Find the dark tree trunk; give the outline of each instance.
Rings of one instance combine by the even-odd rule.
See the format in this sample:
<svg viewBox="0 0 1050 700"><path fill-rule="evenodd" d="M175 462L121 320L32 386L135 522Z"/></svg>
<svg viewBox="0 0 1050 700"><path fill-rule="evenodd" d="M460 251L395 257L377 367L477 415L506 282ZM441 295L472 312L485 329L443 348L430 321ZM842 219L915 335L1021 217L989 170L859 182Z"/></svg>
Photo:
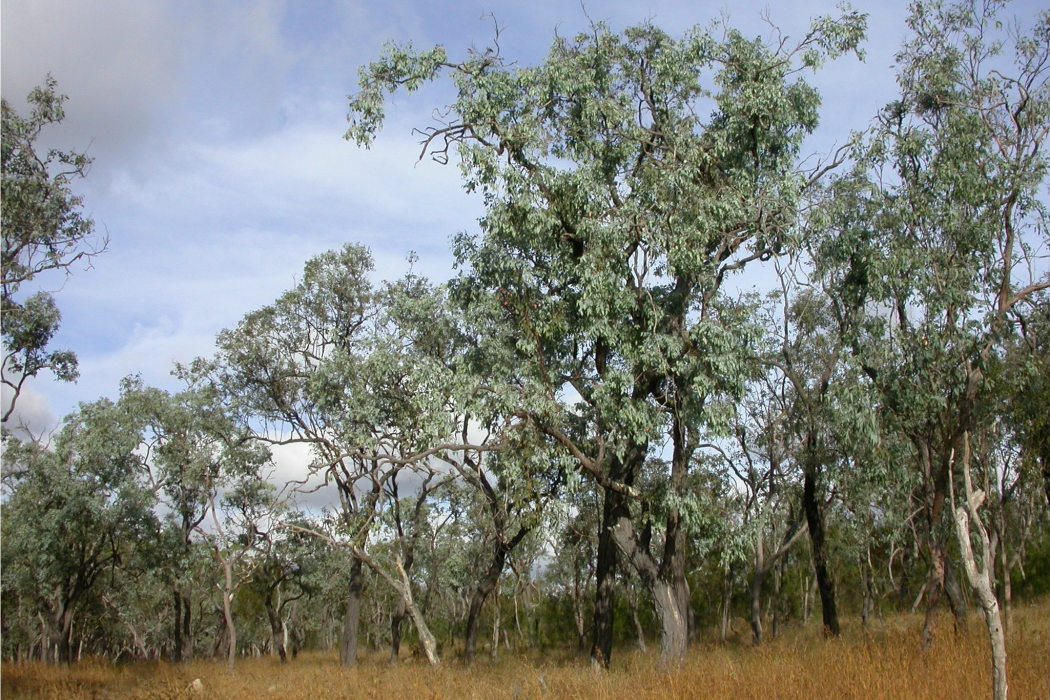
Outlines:
<svg viewBox="0 0 1050 700"><path fill-rule="evenodd" d="M191 633L192 625L192 604L189 594L176 586L173 590L174 612L174 644L172 654L172 663L178 663L191 660L193 656L193 642Z"/></svg>
<svg viewBox="0 0 1050 700"><path fill-rule="evenodd" d="M945 591L953 618L956 633L963 631L966 627L969 608L966 596L955 575L951 560L946 558L945 563Z"/></svg>
<svg viewBox="0 0 1050 700"><path fill-rule="evenodd" d="M73 610L69 605L64 605L58 613L52 617L50 635L51 644L55 652L54 661L60 664L69 664L73 659L71 634L72 636Z"/></svg>
<svg viewBox="0 0 1050 700"><path fill-rule="evenodd" d="M363 588L362 563L356 557L351 564L349 576L349 586L343 623L343 628L340 643L340 662L342 666L347 667L355 666L357 662L357 654L360 614L361 608L361 595Z"/></svg>
<svg viewBox="0 0 1050 700"><path fill-rule="evenodd" d="M264 604L265 605L270 626L273 645L279 656L282 664L287 662L287 654L284 642L283 628L279 614L269 594Z"/></svg>
<svg viewBox="0 0 1050 700"><path fill-rule="evenodd" d="M506 552L505 548L497 543L493 559L488 569L475 589L472 595L467 617L465 648L465 659L469 662L475 660L479 627L480 613L486 600L495 588L505 564Z"/></svg>
<svg viewBox="0 0 1050 700"><path fill-rule="evenodd" d="M182 606L183 610L182 617L182 638L183 642L182 659L186 661L192 660L194 656L194 638L192 632L192 604L191 597L188 591L182 593Z"/></svg>
<svg viewBox="0 0 1050 700"><path fill-rule="evenodd" d="M1050 507L1050 459L1044 457L1041 459L1042 465L1042 471L1044 482L1044 488L1048 507Z"/></svg>
<svg viewBox="0 0 1050 700"><path fill-rule="evenodd" d="M480 614L484 604L497 585L506 564L506 559L509 554L524 538L532 528L521 527L510 541L497 539L493 546L492 557L490 564L485 574L479 582L472 595L467 617L465 651L464 655L467 662L472 662L476 655L476 651Z"/></svg>
<svg viewBox="0 0 1050 700"><path fill-rule="evenodd" d="M819 467L812 460L807 460L804 473L803 504L809 535L814 568L822 609L823 628L826 635L835 636L840 635L840 626L837 614L837 605L834 581L828 567L822 494L818 494L818 485ZM806 442L814 442L811 436Z"/></svg>
<svg viewBox="0 0 1050 700"><path fill-rule="evenodd" d="M613 536L613 528L621 518L629 518L629 510L625 495L607 488L604 492L604 502L602 520L599 531L595 574L596 584L591 655L592 662L607 669L610 662L613 642L615 598L615 577L618 561L618 548ZM620 474L614 474L613 479L619 478Z"/></svg>
<svg viewBox="0 0 1050 700"><path fill-rule="evenodd" d="M174 613L173 636L173 646L171 660L174 664L182 661L183 648L182 625L182 597L177 587L173 589Z"/></svg>

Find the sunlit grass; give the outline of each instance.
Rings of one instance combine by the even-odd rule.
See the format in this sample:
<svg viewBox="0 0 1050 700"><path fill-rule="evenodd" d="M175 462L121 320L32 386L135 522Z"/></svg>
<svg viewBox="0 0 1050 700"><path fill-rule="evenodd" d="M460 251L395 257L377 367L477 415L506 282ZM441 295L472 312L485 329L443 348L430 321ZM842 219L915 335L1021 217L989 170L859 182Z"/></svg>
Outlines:
<svg viewBox="0 0 1050 700"><path fill-rule="evenodd" d="M162 663L143 663L119 666L100 660L85 661L68 668L5 664L2 668L3 698L261 698L630 698L802 698L986 698L990 693L989 653L980 620L974 615L967 631L956 636L948 619L941 619L934 648L924 653L920 642L921 616L898 616L875 622L865 631L857 623L848 624L841 639L824 641L815 626L788 629L780 638L756 649L741 641L725 645L703 643L693 648L683 666L670 668L660 663L656 651L617 650L610 672L595 672L586 660L555 654L505 654L496 663L485 658L469 669L450 657L437 669L413 658L391 667L383 653L365 657L356 669L342 670L333 654L308 653L282 667L274 658L239 658L235 673L227 674L223 661L197 661L179 666ZM1014 698L1050 698L1050 600L1016 609L1008 639L1010 692ZM194 694L189 686L199 677L205 690Z"/></svg>

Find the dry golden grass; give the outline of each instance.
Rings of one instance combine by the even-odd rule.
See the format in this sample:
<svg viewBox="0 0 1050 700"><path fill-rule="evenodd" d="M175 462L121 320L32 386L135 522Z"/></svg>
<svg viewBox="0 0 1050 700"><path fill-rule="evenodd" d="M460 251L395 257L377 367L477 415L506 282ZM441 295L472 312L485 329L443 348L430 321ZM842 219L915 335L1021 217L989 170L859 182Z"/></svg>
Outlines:
<svg viewBox="0 0 1050 700"><path fill-rule="evenodd" d="M973 619L968 632L956 637L947 618L939 621L939 636L932 650L924 653L920 646L921 617L901 616L876 623L867 632L851 624L841 639L824 642L815 628L795 629L759 649L743 643L724 645L704 644L693 650L680 668L662 666L654 652L618 651L610 672L594 672L585 660L544 656L516 657L509 655L494 663L486 659L469 669L450 659L437 669L413 659L391 667L382 655L364 659L357 669L341 670L334 655L306 654L283 667L272 658L241 659L231 676L221 662L201 661L179 666L162 663L117 666L101 661L88 661L63 669L38 664L2 666L2 698L267 698L612 698L801 698L986 698L990 693L989 653L979 620ZM1013 698L1050 698L1050 601L1017 609L1008 641L1010 693ZM194 678L201 678L205 691L195 695L189 688Z"/></svg>

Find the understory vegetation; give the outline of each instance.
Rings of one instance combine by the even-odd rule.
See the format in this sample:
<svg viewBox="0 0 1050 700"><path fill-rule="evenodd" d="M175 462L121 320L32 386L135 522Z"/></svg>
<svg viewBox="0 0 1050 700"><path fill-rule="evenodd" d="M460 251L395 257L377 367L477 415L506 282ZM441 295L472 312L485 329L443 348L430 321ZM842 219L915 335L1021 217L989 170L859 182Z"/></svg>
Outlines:
<svg viewBox="0 0 1050 700"><path fill-rule="evenodd" d="M990 680L987 643L980 629L972 629L923 651L920 642L921 616L903 614L877 620L867 630L847 619L841 639L827 644L816 625L791 627L769 644L753 648L744 621L728 643L701 642L682 666L668 668L653 651L622 650L606 674L595 671L585 659L560 649L540 653L520 650L467 668L457 663L431 668L420 658L393 666L382 652L364 654L357 669L342 670L334 653L306 652L293 664L282 665L274 657L244 658L233 676L214 660L172 664L163 661L116 664L104 659L89 659L67 669L38 663L4 666L1 689L5 696L35 700L109 697L142 698L212 697L217 698L376 698L397 697L487 699L506 698L693 698L876 699L917 698L960 700L985 697ZM1044 602L1017 609L1018 624L1007 640L1011 663L1011 690L1017 697L1040 698L1050 693L1050 677L1046 669L1048 605ZM191 685L199 678L202 691L194 693Z"/></svg>

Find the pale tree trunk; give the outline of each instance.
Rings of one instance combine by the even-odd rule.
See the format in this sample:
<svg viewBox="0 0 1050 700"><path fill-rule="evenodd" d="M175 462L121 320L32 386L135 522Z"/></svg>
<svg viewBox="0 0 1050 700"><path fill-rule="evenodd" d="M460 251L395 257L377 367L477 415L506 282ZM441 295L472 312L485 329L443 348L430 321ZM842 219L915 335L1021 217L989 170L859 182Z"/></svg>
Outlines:
<svg viewBox="0 0 1050 700"><path fill-rule="evenodd" d="M440 661L437 651L436 639L431 632L419 607L414 601L412 594L410 579L399 556L395 558L395 565L397 572L396 578L356 547L352 547L352 552L359 561L366 565L391 586L403 599L407 612L415 627L428 662L432 665L438 665Z"/></svg>
<svg viewBox="0 0 1050 700"><path fill-rule="evenodd" d="M658 580L652 588L656 610L661 622L661 656L664 661L680 661L688 647L688 615L689 595L688 586L682 581L668 581Z"/></svg>
<svg viewBox="0 0 1050 700"><path fill-rule="evenodd" d="M863 584L863 595L862 626L867 627L874 613L875 605L875 592L874 573L871 563L870 548L870 543L865 551L865 555L861 560L861 573Z"/></svg>
<svg viewBox="0 0 1050 700"><path fill-rule="evenodd" d="M1012 588L1010 559L1006 542L1006 532L1004 518L1000 517L1000 523L999 550L1001 555L1002 581L1004 624L1006 629L1010 629L1012 625Z"/></svg>
<svg viewBox="0 0 1050 700"><path fill-rule="evenodd" d="M1007 660L1004 633L998 602L995 595L993 578L994 564L994 549L987 531L979 515L979 511L985 500L985 493L981 490L974 491L971 484L970 471L969 432L962 436L961 463L965 486L964 503L955 507L954 490L951 494L956 532L968 581L974 590L984 615L992 654L993 676L993 697L997 700L1005 700L1007 696ZM980 545L979 563L972 546L972 538L975 534Z"/></svg>
<svg viewBox="0 0 1050 700"><path fill-rule="evenodd" d="M287 662L286 638L287 639L286 629L278 608L268 596L265 602L265 606L270 627L273 652L277 654L282 664Z"/></svg>
<svg viewBox="0 0 1050 700"><path fill-rule="evenodd" d="M224 571L225 588L222 593L224 615L228 640L227 670L232 673L235 665L237 642L237 634L232 613L233 585L232 565L228 558L220 556Z"/></svg>
<svg viewBox="0 0 1050 700"><path fill-rule="evenodd" d="M750 584L750 622L753 635L753 645L757 646L761 644L763 640L762 611L761 598L766 571L759 555L756 559L756 568ZM761 551L761 537L759 537L759 551Z"/></svg>
<svg viewBox="0 0 1050 700"><path fill-rule="evenodd" d="M769 603L772 609L772 626L771 633L773 639L777 639L780 632L781 613L782 603L781 597L784 572L788 557L784 556L774 570L774 581L773 592Z"/></svg>
<svg viewBox="0 0 1050 700"><path fill-rule="evenodd" d="M399 598L398 602L392 615L390 624L391 630L391 641L390 664L396 664L399 658L403 624L404 620L407 615L407 610L403 598Z"/></svg>
<svg viewBox="0 0 1050 700"><path fill-rule="evenodd" d="M639 650L646 651L647 647L644 630L639 615L639 606L638 599L639 597L636 592L630 598L629 602Z"/></svg>
<svg viewBox="0 0 1050 700"><path fill-rule="evenodd" d="M433 666L439 665L440 660L437 651L437 646L436 639L430 631L418 607L410 600L408 603L408 612L415 626L428 661ZM411 597L410 591L407 596Z"/></svg>
<svg viewBox="0 0 1050 700"><path fill-rule="evenodd" d="M685 577L684 564L683 539L676 514L669 514L665 537L664 558L662 564L658 564L648 549L637 537L629 518L622 518L613 529L612 533L617 545L634 567L643 583L652 595L656 612L661 624L661 657L664 662L677 663L683 659L688 649L689 588Z"/></svg>
<svg viewBox="0 0 1050 700"><path fill-rule="evenodd" d="M659 559L652 551L651 525L647 525L640 535L634 529L630 516L630 507L626 504L610 531L617 549L622 552L652 596L656 612L661 624L661 658L664 663L680 663L688 652L690 591L685 574L688 540L685 535L681 512L674 508L665 516L663 544ZM672 431L673 449L671 472L671 486L677 492L684 491L689 459L694 450L687 440L685 428L676 414ZM644 458L644 451L637 445L629 458L640 466Z"/></svg>
<svg viewBox="0 0 1050 700"><path fill-rule="evenodd" d="M585 617L581 581L581 572L579 566L579 562L574 562L573 612L577 635L577 650L580 655L584 654L586 641Z"/></svg>

